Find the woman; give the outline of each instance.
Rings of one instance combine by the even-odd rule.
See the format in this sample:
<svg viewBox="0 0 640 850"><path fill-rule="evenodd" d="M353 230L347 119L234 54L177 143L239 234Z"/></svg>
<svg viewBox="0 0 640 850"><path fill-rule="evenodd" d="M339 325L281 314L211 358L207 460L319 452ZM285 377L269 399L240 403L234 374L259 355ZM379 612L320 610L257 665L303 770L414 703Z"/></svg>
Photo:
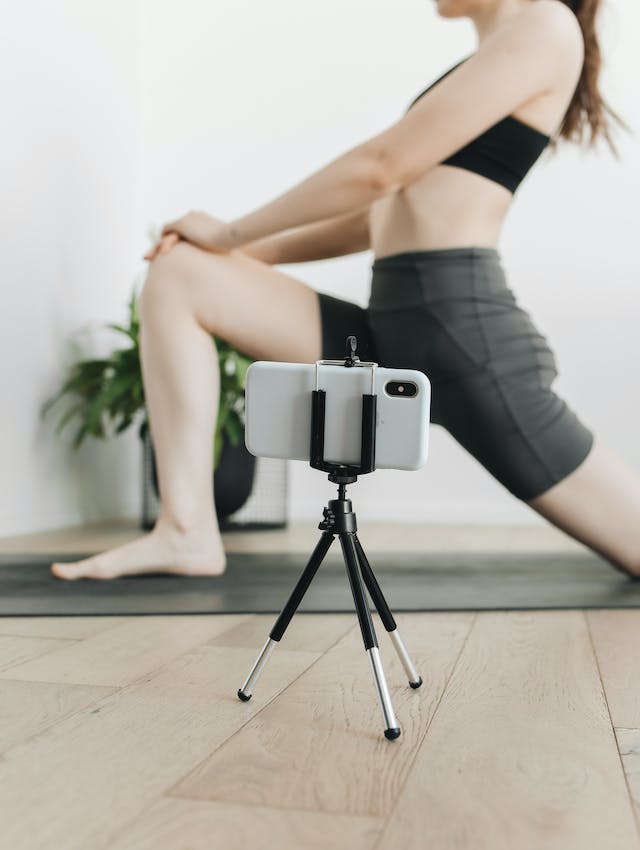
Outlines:
<svg viewBox="0 0 640 850"><path fill-rule="evenodd" d="M443 426L513 494L631 577L640 574L640 478L592 432L549 386L557 374L555 357L507 285L496 245L515 188L546 146L561 136L580 141L586 128L611 142L604 111L621 120L605 105L596 87L601 58L594 25L600 0L437 0L441 17L470 17L478 34L478 49L435 81L391 127L345 153L272 202L230 223L196 211L164 226L160 241L146 256L151 264L140 301L142 370L159 475L162 510L152 533L114 549L77 562L52 564L53 573L62 578L104 578L147 571L218 575L227 567L211 493L212 439L219 394L217 354L211 335L219 335L254 359L307 362L344 356L346 334L357 333L359 356L387 366L421 368L432 381L432 421ZM368 309L319 292L271 266L346 255L370 249L375 253Z"/></svg>

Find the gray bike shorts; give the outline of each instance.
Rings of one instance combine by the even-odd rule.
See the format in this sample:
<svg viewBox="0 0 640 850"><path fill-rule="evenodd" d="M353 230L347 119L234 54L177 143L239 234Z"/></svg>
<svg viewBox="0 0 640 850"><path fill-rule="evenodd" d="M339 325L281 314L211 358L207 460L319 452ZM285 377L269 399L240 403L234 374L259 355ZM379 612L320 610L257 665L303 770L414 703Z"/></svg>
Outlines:
<svg viewBox="0 0 640 850"><path fill-rule="evenodd" d="M400 252L375 259L372 265L371 292L367 308L319 291L322 326L323 359L344 359L348 334L356 334L358 357L387 367L423 370L431 382L431 423L442 426L515 497L524 501L535 498L567 476L587 458L595 436L551 386L558 373L556 359L545 338L535 327L528 312L519 306L507 282L497 248L474 246Z"/></svg>

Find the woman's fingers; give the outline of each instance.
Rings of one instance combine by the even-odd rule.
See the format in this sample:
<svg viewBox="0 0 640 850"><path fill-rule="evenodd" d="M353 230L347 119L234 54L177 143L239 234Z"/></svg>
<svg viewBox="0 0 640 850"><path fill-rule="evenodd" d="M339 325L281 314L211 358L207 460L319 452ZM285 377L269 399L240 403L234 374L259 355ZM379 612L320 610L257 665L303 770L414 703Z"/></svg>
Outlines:
<svg viewBox="0 0 640 850"><path fill-rule="evenodd" d="M151 261L157 256L158 250L158 246L155 246L147 252L144 256L144 259Z"/></svg>
<svg viewBox="0 0 640 850"><path fill-rule="evenodd" d="M161 231L161 238L171 233L179 233L184 222L184 217L173 221L167 222L163 227Z"/></svg>
<svg viewBox="0 0 640 850"><path fill-rule="evenodd" d="M143 258L150 261L154 259L157 254L158 246L159 248L159 243L157 243L150 248L149 248L147 252L143 255Z"/></svg>
<svg viewBox="0 0 640 850"><path fill-rule="evenodd" d="M180 241L180 237L175 233L169 233L162 238L160 244L159 249L159 253L164 254L168 253L171 248Z"/></svg>
<svg viewBox="0 0 640 850"><path fill-rule="evenodd" d="M144 255L144 259L151 261L160 254L165 254L176 244L180 241L180 237L175 233L170 233L161 237L160 241Z"/></svg>

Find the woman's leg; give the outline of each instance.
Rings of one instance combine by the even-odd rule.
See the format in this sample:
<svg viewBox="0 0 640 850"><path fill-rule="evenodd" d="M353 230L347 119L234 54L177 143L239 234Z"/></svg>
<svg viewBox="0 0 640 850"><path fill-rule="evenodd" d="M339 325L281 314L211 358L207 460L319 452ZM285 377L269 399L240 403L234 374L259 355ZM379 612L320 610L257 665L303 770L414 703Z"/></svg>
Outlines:
<svg viewBox="0 0 640 850"><path fill-rule="evenodd" d="M485 247L406 252L375 261L369 315L376 348L384 365L422 368L432 381L432 422L442 426L489 472L511 492L553 524L606 558L613 566L632 575L640 575L640 476L584 424L551 385L558 372L555 356L525 310L520 307L507 284L497 251Z"/></svg>
<svg viewBox="0 0 640 850"><path fill-rule="evenodd" d="M140 300L141 329L140 344L144 388L158 472L162 511L152 532L115 549L78 561L51 565L54 573L61 578L109 578L124 574L155 571L195 574L219 574L225 570L226 561L217 523L212 486L213 439L220 387L216 346L211 335L216 334L253 359L299 362L314 362L322 357L321 317L317 292L307 285L239 251L213 255L183 241L152 261Z"/></svg>
<svg viewBox="0 0 640 850"><path fill-rule="evenodd" d="M540 495L526 502L554 525L599 553L619 569L634 576L640 575L640 477L609 445L596 435L592 448L584 461L573 472Z"/></svg>

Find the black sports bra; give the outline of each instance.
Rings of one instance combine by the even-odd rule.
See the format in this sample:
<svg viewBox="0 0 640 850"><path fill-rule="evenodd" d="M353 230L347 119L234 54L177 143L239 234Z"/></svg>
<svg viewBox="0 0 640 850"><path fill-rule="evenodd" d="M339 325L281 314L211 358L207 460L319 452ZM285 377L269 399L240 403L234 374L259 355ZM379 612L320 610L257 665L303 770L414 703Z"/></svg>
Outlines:
<svg viewBox="0 0 640 850"><path fill-rule="evenodd" d="M509 114L440 163L459 167L480 174L504 186L513 193L549 142L551 137L534 128ZM439 77L417 96L407 108L407 112L421 97L441 80L470 57L465 57Z"/></svg>

